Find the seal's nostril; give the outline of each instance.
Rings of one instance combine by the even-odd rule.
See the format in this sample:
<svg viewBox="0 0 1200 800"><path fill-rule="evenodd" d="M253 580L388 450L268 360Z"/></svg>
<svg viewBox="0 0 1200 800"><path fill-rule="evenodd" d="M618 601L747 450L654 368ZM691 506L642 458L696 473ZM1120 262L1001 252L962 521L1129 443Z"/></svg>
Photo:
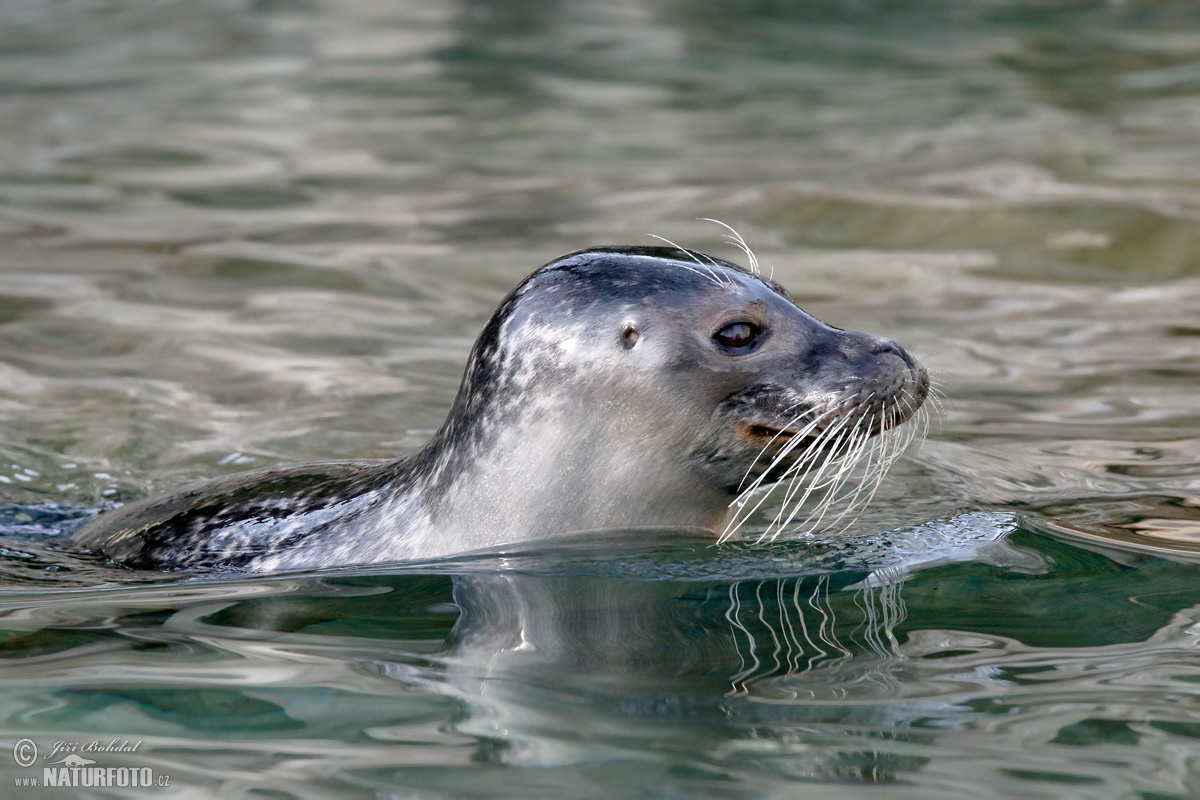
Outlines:
<svg viewBox="0 0 1200 800"><path fill-rule="evenodd" d="M880 339L870 351L872 355L891 355L895 356L901 360L911 369L917 369L921 365L905 349L895 342L887 339Z"/></svg>
<svg viewBox="0 0 1200 800"><path fill-rule="evenodd" d="M881 355L889 353L899 355L905 351L894 341L880 338L875 341L874 346L870 349L871 354L877 355Z"/></svg>

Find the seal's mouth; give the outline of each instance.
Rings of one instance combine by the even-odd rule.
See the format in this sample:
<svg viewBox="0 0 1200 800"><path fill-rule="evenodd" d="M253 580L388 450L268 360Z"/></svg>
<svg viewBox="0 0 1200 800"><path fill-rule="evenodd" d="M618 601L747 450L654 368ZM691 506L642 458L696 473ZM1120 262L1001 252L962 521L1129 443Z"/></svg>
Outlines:
<svg viewBox="0 0 1200 800"><path fill-rule="evenodd" d="M798 455L806 452L811 453L816 447L821 434L812 430L797 430L786 427L779 427L759 422L740 422L737 427L744 438L756 443L755 446L765 451L774 452L786 449Z"/></svg>
<svg viewBox="0 0 1200 800"><path fill-rule="evenodd" d="M752 438L777 439L787 441L796 436L798 432L789 430L785 428L776 428L768 425L760 424L744 424L742 428L745 435Z"/></svg>
<svg viewBox="0 0 1200 800"><path fill-rule="evenodd" d="M746 438L759 441L766 447L791 445L793 449L797 448L801 450L816 442L820 434L811 430L797 430L786 427L779 427L759 422L750 423L745 421L739 425L740 431Z"/></svg>

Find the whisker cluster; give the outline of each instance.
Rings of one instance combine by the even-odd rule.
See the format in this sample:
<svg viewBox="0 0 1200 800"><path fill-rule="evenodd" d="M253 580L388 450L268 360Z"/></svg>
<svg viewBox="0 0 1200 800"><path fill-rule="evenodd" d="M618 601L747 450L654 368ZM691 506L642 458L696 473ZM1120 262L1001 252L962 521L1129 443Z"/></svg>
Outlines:
<svg viewBox="0 0 1200 800"><path fill-rule="evenodd" d="M699 268L684 267L690 271L703 277L719 286L734 286L732 278L724 274L718 264L705 254L686 249L667 238L653 233L646 235L681 251L697 264ZM747 256L750 271L753 275L761 275L760 262L741 234L729 224L713 218L699 218L703 221L714 223L726 229L727 233L721 237L731 243ZM708 264L700 258L708 259Z"/></svg>
<svg viewBox="0 0 1200 800"><path fill-rule="evenodd" d="M756 275L760 275L761 271L759 262L755 254L738 231L728 224L722 221L711 218L700 218L702 221L711 222L721 226L729 232L722 237L741 250L746 255L749 262L749 268L752 273Z"/></svg>
<svg viewBox="0 0 1200 800"><path fill-rule="evenodd" d="M693 260L701 269L697 269L682 265L684 269L699 275L719 286L726 287L733 287L734 283L731 277L725 274L715 261L709 259L709 264L703 261L698 257L705 254L689 250L662 236L655 234L649 233L648 236L663 242L681 251Z"/></svg>
<svg viewBox="0 0 1200 800"><path fill-rule="evenodd" d="M795 430L790 427L801 422L804 413L791 420L786 428L789 439L747 485L746 480L783 432L775 436L763 447L749 469L739 494L731 504L736 510L718 541L728 541L772 496L782 491L782 504L757 541L774 541L807 508L808 512L798 532L805 536L821 530L843 531L852 525L873 497L890 467L914 442L924 438L931 422L928 407L914 408L920 401L905 390L890 402L872 405L873 395L854 402L852 408L844 408L849 403L833 404ZM783 464L789 464L777 480L767 486L767 477Z"/></svg>

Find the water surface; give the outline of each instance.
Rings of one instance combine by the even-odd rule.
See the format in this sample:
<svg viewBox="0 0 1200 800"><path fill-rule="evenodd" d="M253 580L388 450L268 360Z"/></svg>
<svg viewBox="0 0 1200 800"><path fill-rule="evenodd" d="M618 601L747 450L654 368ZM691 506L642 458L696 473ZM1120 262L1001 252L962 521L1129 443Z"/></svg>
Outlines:
<svg viewBox="0 0 1200 800"><path fill-rule="evenodd" d="M296 796L740 797L857 796L1189 797L1198 794L1200 582L1200 321L1200 12L1187 2L950 2L675 3L24 2L0 6L0 630L3 779L37 774L10 761L14 741L140 739L138 753L97 756L98 765L150 767L171 782L145 795ZM728 545L626 532L396 568L202 580L127 572L72 552L55 538L102 507L240 469L315 459L392 457L420 446L450 406L471 341L496 303L525 273L565 252L596 244L654 244L653 233L727 258L738 255L705 216L733 223L804 307L829 323L895 337L932 367L948 396L939 427L897 470L870 511L846 537ZM122 796L121 790L62 790L58 796Z"/></svg>

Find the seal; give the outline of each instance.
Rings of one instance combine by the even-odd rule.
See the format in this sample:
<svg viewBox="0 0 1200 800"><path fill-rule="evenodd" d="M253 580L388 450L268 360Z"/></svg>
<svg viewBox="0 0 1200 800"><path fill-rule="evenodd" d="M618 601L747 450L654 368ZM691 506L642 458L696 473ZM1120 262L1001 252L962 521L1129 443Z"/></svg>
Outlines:
<svg viewBox="0 0 1200 800"><path fill-rule="evenodd" d="M459 392L442 427L417 453L396 460L322 463L266 469L221 478L104 513L76 533L75 543L133 568L170 570L216 568L275 571L439 557L571 532L601 529L705 529L724 539L734 536L770 495L782 491L782 505L761 535L775 537L801 514L809 527L833 523L867 500L888 466L920 431L920 411L930 388L926 370L891 340L828 326L801 310L784 287L753 269L677 247L605 247L568 254L534 271L500 303L473 346Z"/></svg>

